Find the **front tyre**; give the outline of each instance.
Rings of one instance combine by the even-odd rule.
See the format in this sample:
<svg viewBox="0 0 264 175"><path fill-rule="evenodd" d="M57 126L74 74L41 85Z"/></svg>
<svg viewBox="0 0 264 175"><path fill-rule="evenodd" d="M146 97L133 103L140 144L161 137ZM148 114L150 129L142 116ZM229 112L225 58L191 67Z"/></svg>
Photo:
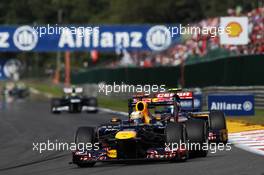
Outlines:
<svg viewBox="0 0 264 175"><path fill-rule="evenodd" d="M91 127L79 127L76 132L74 140L75 140L76 145L80 144L85 145L88 143L94 144L95 142L95 128ZM76 164L80 167L92 167L94 166L96 162L93 161L89 162L78 162L78 160Z"/></svg>
<svg viewBox="0 0 264 175"><path fill-rule="evenodd" d="M97 113L98 111L97 106L98 108L98 103L97 98L93 97L89 97L91 98L86 98L85 102L88 107L92 107L95 109L93 110L87 110L87 113Z"/></svg>
<svg viewBox="0 0 264 175"><path fill-rule="evenodd" d="M166 145L172 145L170 146L177 144L178 149L177 151L177 155L179 156L172 161L185 161L188 159L189 155L187 148L184 152L181 152L179 149L182 149L182 144L187 144L187 136L186 129L183 124L177 123L170 123L166 126L165 131L165 135Z"/></svg>
<svg viewBox="0 0 264 175"><path fill-rule="evenodd" d="M187 133L189 141L190 156L195 157L206 157L208 153L208 149L203 149L204 144L207 144L206 148L208 148L208 127L206 122L202 120L188 120L186 123Z"/></svg>
<svg viewBox="0 0 264 175"><path fill-rule="evenodd" d="M61 105L61 101L62 100L58 99L55 98L51 100L51 110L50 108L51 112L51 113L56 114L60 114L60 111L55 110L52 108L56 108L60 106Z"/></svg>

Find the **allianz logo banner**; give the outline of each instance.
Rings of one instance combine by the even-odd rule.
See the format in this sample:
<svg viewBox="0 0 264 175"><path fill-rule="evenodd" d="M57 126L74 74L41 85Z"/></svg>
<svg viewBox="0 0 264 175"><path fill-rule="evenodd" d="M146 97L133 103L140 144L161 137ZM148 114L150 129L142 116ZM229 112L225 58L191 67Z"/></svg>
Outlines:
<svg viewBox="0 0 264 175"><path fill-rule="evenodd" d="M0 60L0 80L14 79L13 80L21 73L21 72L23 68L23 66L22 62L16 59L12 59L2 58Z"/></svg>
<svg viewBox="0 0 264 175"><path fill-rule="evenodd" d="M255 114L254 105L254 95L250 94L234 94L236 95L230 94L210 94L212 95L208 95L208 109L211 110L222 110L226 115L231 116L244 116L248 115L250 116Z"/></svg>
<svg viewBox="0 0 264 175"><path fill-rule="evenodd" d="M178 25L171 26L163 25L112 25L90 26L60 26L56 25L36 26L31 26L26 25L22 26L0 26L0 52L11 51L15 52L24 51L40 51L44 52L57 51L63 51L67 50L74 51L85 51L94 50L105 51L115 51L120 48L130 50L144 50L161 51L169 47L173 43L180 41L180 34L172 31L171 29L177 27Z"/></svg>

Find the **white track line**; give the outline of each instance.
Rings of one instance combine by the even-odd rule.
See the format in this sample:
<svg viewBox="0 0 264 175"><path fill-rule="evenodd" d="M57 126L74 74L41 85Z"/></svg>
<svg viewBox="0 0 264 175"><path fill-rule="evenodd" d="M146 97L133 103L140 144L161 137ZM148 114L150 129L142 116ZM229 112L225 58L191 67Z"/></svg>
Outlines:
<svg viewBox="0 0 264 175"><path fill-rule="evenodd" d="M106 108L99 108L100 111L110 113L121 115L126 116L129 114L126 112L116 111Z"/></svg>
<svg viewBox="0 0 264 175"><path fill-rule="evenodd" d="M264 130L257 130L253 131L244 131L246 132L233 133L229 134L229 141L235 145L235 146L240 148L257 154L264 155Z"/></svg>

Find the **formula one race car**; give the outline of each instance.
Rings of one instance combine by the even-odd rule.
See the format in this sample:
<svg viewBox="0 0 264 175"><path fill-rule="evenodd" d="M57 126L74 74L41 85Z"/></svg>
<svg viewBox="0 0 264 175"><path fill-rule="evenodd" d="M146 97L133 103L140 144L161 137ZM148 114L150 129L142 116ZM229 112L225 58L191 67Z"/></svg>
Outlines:
<svg viewBox="0 0 264 175"><path fill-rule="evenodd" d="M79 113L83 111L91 112L95 112L94 113L98 111L97 104L97 99L94 97L87 97L82 95L83 93L83 88L79 87L72 87L70 88L64 88L64 96L61 98L53 98L51 101L51 112L55 114L58 114L62 112L63 111L67 111L71 113Z"/></svg>
<svg viewBox="0 0 264 175"><path fill-rule="evenodd" d="M208 120L205 120L204 117L190 117L186 112L182 113L180 107L180 99L189 99L191 96L187 93L161 93L159 94L153 94L153 96L137 95L129 100L129 112L127 120L121 120L117 118L112 118L111 122L97 127L79 127L75 136L75 141L76 145L80 145L90 143L90 145L98 145L97 149L78 149L72 153L72 163L76 164L81 167L85 166L90 167L99 161L134 160L142 159L143 160L157 160L184 161L193 156L203 157L207 156L208 150L202 148L203 144L208 144L209 125Z"/></svg>
<svg viewBox="0 0 264 175"><path fill-rule="evenodd" d="M4 87L3 94L3 95L7 95L5 96L10 97L16 99L24 99L30 95L30 92L28 87L23 83L9 83Z"/></svg>

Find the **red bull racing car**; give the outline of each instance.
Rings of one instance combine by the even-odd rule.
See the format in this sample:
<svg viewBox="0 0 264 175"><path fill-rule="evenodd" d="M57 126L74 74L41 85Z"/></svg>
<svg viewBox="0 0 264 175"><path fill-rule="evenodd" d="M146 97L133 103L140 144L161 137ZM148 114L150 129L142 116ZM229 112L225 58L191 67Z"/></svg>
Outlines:
<svg viewBox="0 0 264 175"><path fill-rule="evenodd" d="M92 167L97 161L111 161L134 160L154 160L183 161L187 160L190 156L194 156L203 157L207 156L208 150L202 149L201 145L208 144L209 132L216 131L208 129L219 125L218 120L210 123L209 117L214 116L214 118L223 117L221 112L205 113L196 113L181 111L180 101L183 100L191 99L191 93L170 93L164 93L149 95L137 95L130 99L128 104L129 112L127 120L121 120L117 118L112 118L110 122L96 127L81 127L76 131L75 140L76 145L85 145L83 144L97 145L96 149L88 149L84 147L78 149L72 153L72 163L76 164L81 167ZM214 136L221 141L222 137L219 137L220 131ZM200 145L194 149L186 145Z"/></svg>

